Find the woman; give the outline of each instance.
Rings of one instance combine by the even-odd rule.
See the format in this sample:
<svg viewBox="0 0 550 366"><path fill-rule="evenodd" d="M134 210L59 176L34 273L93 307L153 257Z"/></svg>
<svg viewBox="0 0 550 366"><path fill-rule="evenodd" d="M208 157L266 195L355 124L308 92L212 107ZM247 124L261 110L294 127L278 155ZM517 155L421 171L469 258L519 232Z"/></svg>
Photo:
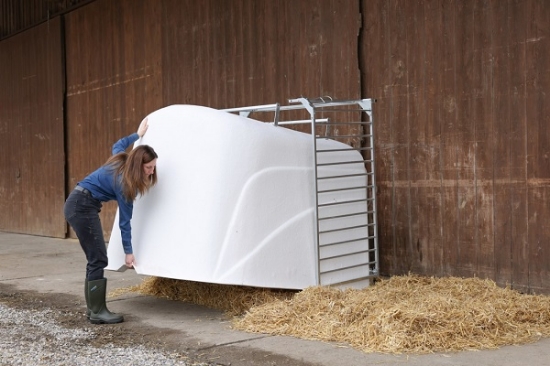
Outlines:
<svg viewBox="0 0 550 366"><path fill-rule="evenodd" d="M104 276L104 269L108 263L105 241L99 215L103 202L116 200L119 208L119 224L125 256L125 265L132 269L134 263L134 258L131 239L131 227L130 222L133 210L133 203L137 195L143 195L157 182L156 163L158 157L153 148L147 145L140 145L128 153L124 152L128 147L144 135L148 128L147 118L141 122L137 132L121 139L114 144L112 150L113 154L105 164L78 183L65 202L64 209L65 218L74 230L87 259L85 287L85 296L87 304L87 316L92 324L111 324L123 322L123 316L112 313L107 309L105 301L107 280Z"/></svg>

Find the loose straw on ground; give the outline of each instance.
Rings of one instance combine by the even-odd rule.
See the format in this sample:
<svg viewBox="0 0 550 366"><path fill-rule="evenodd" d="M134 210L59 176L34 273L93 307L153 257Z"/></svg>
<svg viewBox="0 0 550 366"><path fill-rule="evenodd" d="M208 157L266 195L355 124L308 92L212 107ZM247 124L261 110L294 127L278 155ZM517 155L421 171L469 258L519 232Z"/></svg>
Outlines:
<svg viewBox="0 0 550 366"><path fill-rule="evenodd" d="M151 277L146 279L139 285L128 288L118 289L109 293L109 297L115 297L130 292L137 292L148 295L196 304L223 311L230 316L240 315L251 308L280 299L287 299L292 297L297 291L277 290L239 286L235 286L179 280L156 277Z"/></svg>
<svg viewBox="0 0 550 366"><path fill-rule="evenodd" d="M363 290L342 290L326 287L311 287L300 292L278 291L153 278L144 282L138 289L141 293L196 303L222 310L234 316L232 325L237 329L252 332L289 336L344 344L366 352L401 353L425 353L497 348L501 346L531 342L550 335L550 297L521 294L513 290L498 287L493 281L474 278L433 278L411 275L391 277Z"/></svg>

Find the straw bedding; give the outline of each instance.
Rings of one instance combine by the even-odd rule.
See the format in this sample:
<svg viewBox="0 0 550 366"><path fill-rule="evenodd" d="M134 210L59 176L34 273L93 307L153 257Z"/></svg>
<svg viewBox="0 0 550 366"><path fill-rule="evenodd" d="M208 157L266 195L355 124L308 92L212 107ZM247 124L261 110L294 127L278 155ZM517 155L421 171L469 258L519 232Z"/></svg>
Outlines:
<svg viewBox="0 0 550 366"><path fill-rule="evenodd" d="M513 290L498 287L493 281L474 278L435 278L407 275L383 280L368 288L360 290L349 289L343 290L326 287L311 287L299 292L259 289L236 286L228 286L155 278L148 279L134 290L142 293L195 303L222 310L233 316L233 327L245 331L281 335L339 343L367 352L400 353L424 353L478 349L490 349L505 345L527 343L550 335L550 297L521 294Z"/></svg>
<svg viewBox="0 0 550 366"><path fill-rule="evenodd" d="M232 316L241 315L246 311L258 305L274 302L279 299L290 299L297 291L274 290L241 286L234 286L179 280L157 277L146 278L140 285L124 289L119 289L109 293L110 297L120 296L121 294L129 292L137 292L148 295L207 306L207 307L224 311L227 315Z"/></svg>

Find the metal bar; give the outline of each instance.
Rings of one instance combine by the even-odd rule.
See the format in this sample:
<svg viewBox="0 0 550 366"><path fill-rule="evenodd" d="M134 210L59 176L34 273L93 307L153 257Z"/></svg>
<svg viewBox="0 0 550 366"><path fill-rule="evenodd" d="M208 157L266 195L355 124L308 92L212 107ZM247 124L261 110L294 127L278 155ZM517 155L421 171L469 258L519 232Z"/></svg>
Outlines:
<svg viewBox="0 0 550 366"><path fill-rule="evenodd" d="M317 205L320 207L324 207L337 205L353 203L362 202L367 202L373 200L372 198L365 198L367 199L362 199L345 201L335 202L321 204Z"/></svg>
<svg viewBox="0 0 550 366"><path fill-rule="evenodd" d="M278 103L276 103L276 108L274 118L274 122L272 123L276 126L277 126L279 122L280 110L280 104Z"/></svg>
<svg viewBox="0 0 550 366"><path fill-rule="evenodd" d="M357 125L355 124L364 125L368 125L372 123L370 122L332 122L331 125Z"/></svg>
<svg viewBox="0 0 550 366"><path fill-rule="evenodd" d="M356 105L361 105L357 100L334 100L326 101L323 99L315 99L297 98L294 99L289 99L288 102L291 103L303 103L302 100L307 100L309 104L313 107L321 107L323 108L335 106ZM360 110L363 111L363 109Z"/></svg>
<svg viewBox="0 0 550 366"><path fill-rule="evenodd" d="M370 248L368 249L362 250L358 252L353 253L349 253L338 255L339 256L343 256L355 254L364 253L370 253L374 251L374 248ZM332 259L333 256L329 257L325 257L321 259L323 260L328 259ZM325 247L326 246L321 246L321 248ZM335 255L334 257L336 257Z"/></svg>
<svg viewBox="0 0 550 366"><path fill-rule="evenodd" d="M327 270L322 272L322 274L325 274L332 273L345 270L364 266L368 266L369 264L373 264L370 262L364 262L366 263L362 263L355 265L343 267L331 270Z"/></svg>
<svg viewBox="0 0 550 366"><path fill-rule="evenodd" d="M376 185L373 185L371 195L374 199L373 200L373 210L376 212L372 215L372 219L374 224L373 228L374 236L373 242L374 252L374 257L375 267L371 272L378 274L379 270L379 254L378 231L377 206L377 198ZM370 135L369 140L369 144L372 148L371 156L374 160L375 155L374 146L373 116L371 100L364 99L360 103L363 108L364 108L367 115L370 123L368 126L369 128L368 134ZM372 181L376 183L375 166L375 161L371 165L372 173Z"/></svg>
<svg viewBox="0 0 550 366"><path fill-rule="evenodd" d="M298 120L294 121L281 121L277 124L280 125L284 125L303 124L311 124L311 120ZM326 118L322 119L316 120L317 123L324 122L328 122L329 120L329 118Z"/></svg>
<svg viewBox="0 0 550 366"><path fill-rule="evenodd" d="M311 131L313 152L313 168L314 198L315 207L314 214L314 223L316 230L316 234L314 238L315 242L314 244L315 256L316 260L315 265L316 284L321 286L320 254L320 250L319 245L320 241L319 220L318 221L319 216L318 191L318 179L317 158L317 154L315 153L317 149L317 141L315 137L316 126L315 109L310 106L306 101L307 100L302 99L301 102L311 115Z"/></svg>
<svg viewBox="0 0 550 366"><path fill-rule="evenodd" d="M221 109L222 111L229 112L238 112L247 111L251 112L258 111L268 111L275 110L278 103L273 103L275 104L258 105L254 106L242 107L223 109Z"/></svg>
<svg viewBox="0 0 550 366"><path fill-rule="evenodd" d="M324 102L312 102L305 98L299 98L295 99L290 99L288 103L297 103L292 105L280 106L280 111L294 110L306 108L309 112L311 109L317 107L325 108L335 106L341 106L357 104L361 105L361 102L349 100L350 101L337 101L322 103ZM233 113L236 112L247 111L251 112L262 111L266 112L275 111L276 107L276 104L268 104L262 105L251 106L222 109L220 110ZM366 112L365 109L350 110L352 109L345 109L340 111L351 112ZM329 112L338 110L331 109ZM369 121L363 123L373 123ZM303 105L297 104L299 103Z"/></svg>
<svg viewBox="0 0 550 366"><path fill-rule="evenodd" d="M323 136L319 136L317 137L318 139L329 138L335 139L338 138L360 138L369 137L369 136L365 134L366 135L340 135L336 136L336 135Z"/></svg>
<svg viewBox="0 0 550 366"><path fill-rule="evenodd" d="M356 100L335 100L325 101L323 98L317 99L295 98L297 99L289 99L289 103L301 103L303 99L306 99L311 106L315 108L319 107L324 108L339 106L358 105L362 107L360 102ZM364 108L361 108L360 111L364 111Z"/></svg>
<svg viewBox="0 0 550 366"><path fill-rule="evenodd" d="M300 97L300 98L289 100L289 103L299 103L299 104L295 105L296 109L300 109L304 108L309 112L311 117L312 117L312 126L313 128L315 124L314 115L315 115L314 111L314 107L310 101L306 98Z"/></svg>
<svg viewBox="0 0 550 366"><path fill-rule="evenodd" d="M369 253L369 251L367 250L361 250L359 251L346 253L344 254L334 255L326 257L321 258L321 260L328 260L337 258L341 258L351 256L360 254Z"/></svg>
<svg viewBox="0 0 550 366"><path fill-rule="evenodd" d="M372 99L368 98L370 99L363 99L357 102L365 111L372 111L372 103L377 101L375 100L377 99ZM372 117L370 120L372 121Z"/></svg>
<svg viewBox="0 0 550 366"><path fill-rule="evenodd" d="M356 186L354 187L340 188L336 189L332 189L322 190L318 191L319 195L321 193L326 193L342 191L347 191L351 190L364 189L369 187L367 186Z"/></svg>
<svg viewBox="0 0 550 366"><path fill-rule="evenodd" d="M349 161L343 162L327 163L323 163L317 165L319 166L334 166L338 165L357 164L364 164L365 162L365 160L359 160L357 161Z"/></svg>
<svg viewBox="0 0 550 366"><path fill-rule="evenodd" d="M361 163L368 164L373 163L373 160L358 160L360 161L349 162L343 163L324 163L319 165L334 165L351 164L356 164Z"/></svg>
<svg viewBox="0 0 550 366"><path fill-rule="evenodd" d="M325 149L317 150L317 153L333 152L352 151L364 151L372 149L373 148L368 147L365 147L361 148L351 148L333 149Z"/></svg>
<svg viewBox="0 0 550 366"><path fill-rule="evenodd" d="M328 246L337 245L355 242L362 241L368 241L375 238L373 237L375 236L367 236L365 237L358 238L354 239L351 239L343 241L328 243L320 245L320 247L324 247Z"/></svg>
<svg viewBox="0 0 550 366"><path fill-rule="evenodd" d="M276 104L261 105L246 107L240 107L225 109L221 109L221 111L232 113L245 111L252 112L273 112L277 109ZM281 111L294 110L303 109L303 106L295 105L288 106L281 106L279 107Z"/></svg>
<svg viewBox="0 0 550 366"><path fill-rule="evenodd" d="M360 173L356 174L351 174L347 175L333 176L320 177L317 179L328 179L345 178L359 176L365 176L372 175L375 173Z"/></svg>
<svg viewBox="0 0 550 366"><path fill-rule="evenodd" d="M317 108L321 109L322 107L322 112L324 113L339 112L358 113L358 114L365 111L362 109L356 108L342 109L334 108L332 107L336 107L339 105L323 105L315 104L314 103L313 108ZM344 106L348 106L346 105L341 105Z"/></svg>
<svg viewBox="0 0 550 366"><path fill-rule="evenodd" d="M340 218L356 216L361 215L365 215L372 214L372 211L362 211L360 212L352 213L325 217L319 218L320 221L323 220L339 219Z"/></svg>
<svg viewBox="0 0 550 366"><path fill-rule="evenodd" d="M352 226L341 228L328 230L320 231L320 233L324 234L326 233L343 231L347 230L351 230L360 228L369 227L375 225L372 223L368 224L366 224L360 225Z"/></svg>
<svg viewBox="0 0 550 366"><path fill-rule="evenodd" d="M321 190L323 191L316 192L319 193L325 193L336 192L347 191L351 191L359 189L364 189L366 190L373 186L366 185L368 186L359 186L342 188L326 189Z"/></svg>
<svg viewBox="0 0 550 366"><path fill-rule="evenodd" d="M360 281L367 280L373 279L371 278L379 276L376 274L371 274L373 275L369 275L350 280L334 282L329 284L329 286L337 287L342 286Z"/></svg>

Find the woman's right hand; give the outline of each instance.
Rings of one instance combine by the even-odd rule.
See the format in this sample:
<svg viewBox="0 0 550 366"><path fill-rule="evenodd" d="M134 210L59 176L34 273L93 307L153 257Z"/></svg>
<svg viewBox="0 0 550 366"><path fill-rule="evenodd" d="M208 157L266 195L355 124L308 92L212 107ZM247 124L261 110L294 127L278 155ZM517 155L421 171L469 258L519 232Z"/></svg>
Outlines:
<svg viewBox="0 0 550 366"><path fill-rule="evenodd" d="M135 258L133 254L126 254L125 257L125 265L130 269L134 267L135 262Z"/></svg>
<svg viewBox="0 0 550 366"><path fill-rule="evenodd" d="M148 118L145 118L140 124L137 133L138 134L140 138L144 136L148 128Z"/></svg>

